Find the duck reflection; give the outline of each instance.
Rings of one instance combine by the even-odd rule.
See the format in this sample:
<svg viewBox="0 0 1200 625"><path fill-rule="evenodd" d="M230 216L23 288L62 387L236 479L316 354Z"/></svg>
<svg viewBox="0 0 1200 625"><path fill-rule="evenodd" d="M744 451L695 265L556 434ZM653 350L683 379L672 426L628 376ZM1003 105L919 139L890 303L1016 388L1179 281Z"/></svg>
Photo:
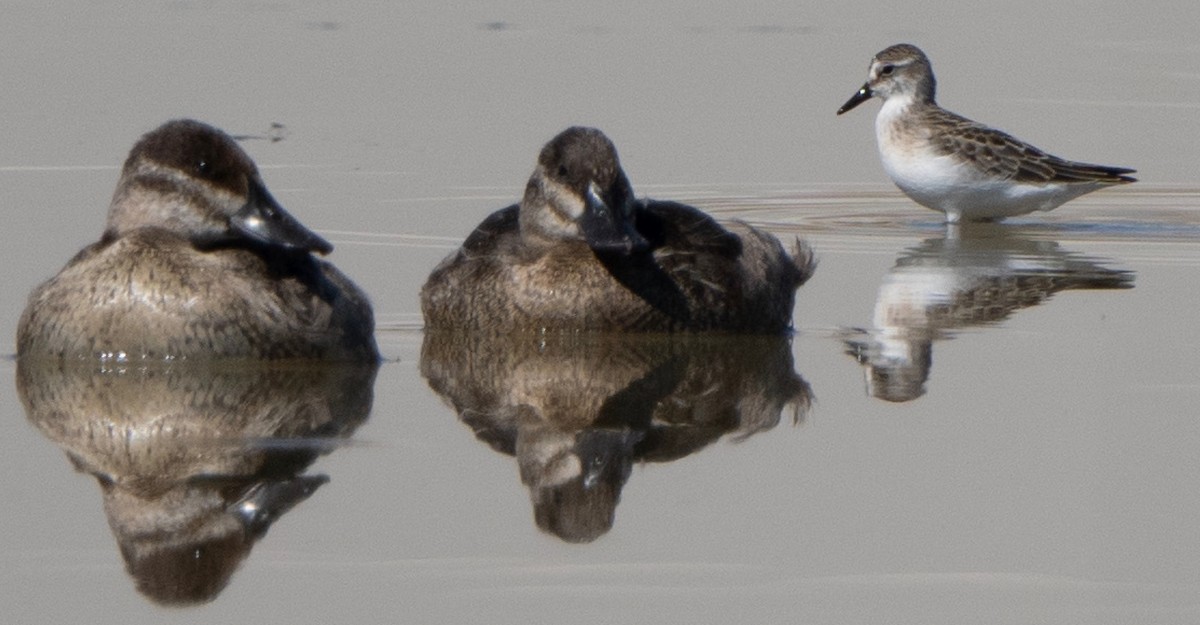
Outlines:
<svg viewBox="0 0 1200 625"><path fill-rule="evenodd" d="M537 527L571 543L591 542L611 529L620 493L634 462L668 462L692 454L726 434L739 440L774 427L789 406L796 421L804 418L810 403L810 387L793 369L790 341L786 337L573 335L504 337L433 332L425 334L420 367L431 388L443 397L479 438L498 452L516 456L522 482L529 488Z"/></svg>
<svg viewBox="0 0 1200 625"><path fill-rule="evenodd" d="M923 395L932 364L932 347L936 340L950 337L952 330L998 323L1020 309L1040 305L1061 290L1133 288L1133 272L1105 267L1110 261L1067 251L1056 242L1030 239L993 224L974 224L950 229L943 237L930 239L902 253L880 287L874 311L873 328L854 331L855 336L846 340L847 352L867 367L867 390L872 396L892 402L910 401Z"/></svg>
<svg viewBox="0 0 1200 625"><path fill-rule="evenodd" d="M367 418L371 405L375 365L238 365L116 369L72 364L18 361L16 383L30 422L64 450L76 469L96 477L101 488L105 512L129 572L141 593L159 604L184 605L211 600L224 588L233 572L271 525L328 480L325 475L302 475L309 464L350 435Z"/></svg>

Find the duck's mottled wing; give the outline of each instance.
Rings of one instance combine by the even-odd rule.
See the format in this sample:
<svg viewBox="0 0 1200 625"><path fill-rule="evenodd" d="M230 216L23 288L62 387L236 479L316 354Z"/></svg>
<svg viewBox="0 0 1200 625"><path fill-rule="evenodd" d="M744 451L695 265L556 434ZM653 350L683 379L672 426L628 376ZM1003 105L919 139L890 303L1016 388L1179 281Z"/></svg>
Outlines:
<svg viewBox="0 0 1200 625"><path fill-rule="evenodd" d="M1068 161L1049 154L1008 134L941 109L934 109L928 112L930 123L948 129L931 137L931 142L941 154L954 155L972 163L989 176L1029 183L1082 182L1122 183L1136 181L1127 175L1136 170Z"/></svg>
<svg viewBox="0 0 1200 625"><path fill-rule="evenodd" d="M495 211L476 227L464 242L461 248L461 254L470 257L486 255L493 253L501 242L512 236L519 236L519 205L515 204L508 207Z"/></svg>
<svg viewBox="0 0 1200 625"><path fill-rule="evenodd" d="M661 301L668 288L649 284L635 291L661 311L674 311L671 316L685 319L687 327L700 329L736 327L745 299L741 277L741 265L744 243L738 235L725 228L705 213L687 205L671 202L645 201L637 219L637 228L651 243L653 250L653 267L643 271L643 278L651 273L649 269L660 273L668 282L678 301Z"/></svg>
<svg viewBox="0 0 1200 625"><path fill-rule="evenodd" d="M421 306L427 328L500 328L523 323L523 313L515 312L510 301L515 290L511 268L525 260L518 219L520 207L513 205L494 212L484 219L466 239L460 248L448 256L432 270L421 290Z"/></svg>
<svg viewBox="0 0 1200 625"><path fill-rule="evenodd" d="M639 232L650 241L654 248L669 247L727 259L736 259L742 252L742 243L739 237L722 226L709 215L693 207L677 202L645 200L638 214L636 226Z"/></svg>

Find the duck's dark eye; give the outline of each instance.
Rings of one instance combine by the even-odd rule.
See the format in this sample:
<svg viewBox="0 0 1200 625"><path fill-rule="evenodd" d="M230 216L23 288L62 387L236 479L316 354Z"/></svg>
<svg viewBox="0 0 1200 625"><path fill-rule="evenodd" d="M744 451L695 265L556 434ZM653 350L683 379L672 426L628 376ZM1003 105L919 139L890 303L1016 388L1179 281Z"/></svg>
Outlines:
<svg viewBox="0 0 1200 625"><path fill-rule="evenodd" d="M196 169L199 174L206 176L210 174L212 170L211 166L207 160L201 159L196 162Z"/></svg>
<svg viewBox="0 0 1200 625"><path fill-rule="evenodd" d="M566 177L568 174L568 168L564 165L560 165L557 169L557 175L560 177Z"/></svg>
<svg viewBox="0 0 1200 625"><path fill-rule="evenodd" d="M895 66L891 64L888 64L881 67L880 71L880 75L886 76L890 75L894 72Z"/></svg>

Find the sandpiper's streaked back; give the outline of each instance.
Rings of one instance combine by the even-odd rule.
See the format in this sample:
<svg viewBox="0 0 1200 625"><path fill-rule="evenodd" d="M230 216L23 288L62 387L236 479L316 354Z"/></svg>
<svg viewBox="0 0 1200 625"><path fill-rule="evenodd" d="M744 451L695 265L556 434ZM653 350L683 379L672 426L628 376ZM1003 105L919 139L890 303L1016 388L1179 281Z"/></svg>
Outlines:
<svg viewBox="0 0 1200 625"><path fill-rule="evenodd" d="M876 120L878 149L886 172L901 190L919 204L945 213L947 222L997 220L1034 211L1048 211L1076 197L1104 187L1136 181L1133 169L1088 164L1061 159L1007 134L940 108L935 100L936 83L929 60L917 46L900 43L882 50L872 60L867 81L838 111L839 116L875 96L884 101Z"/></svg>

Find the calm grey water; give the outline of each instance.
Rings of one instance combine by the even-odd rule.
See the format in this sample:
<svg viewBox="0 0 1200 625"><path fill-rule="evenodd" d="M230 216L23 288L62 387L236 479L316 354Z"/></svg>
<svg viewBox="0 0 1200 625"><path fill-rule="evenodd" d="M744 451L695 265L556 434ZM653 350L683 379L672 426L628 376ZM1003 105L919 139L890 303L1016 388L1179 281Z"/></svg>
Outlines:
<svg viewBox="0 0 1200 625"><path fill-rule="evenodd" d="M0 363L0 374L16 381L0 398L0 614L10 623L266 622L457 622L1194 623L1200 620L1200 490L1197 276L1200 260L1200 185L1196 185L1200 76L1190 67L1198 5L1102 3L1086 11L1040 4L918 3L903 11L878 3L578 3L360 4L196 2L11 5L1 23L0 205L9 219L0 251L0 330L8 354L26 294L99 234L119 165L137 136L171 117L194 116L239 134L281 203L337 246L331 258L374 297L385 364L374 373L229 371L201 379L172 372L55 376ZM786 341L448 345L422 333L416 294L426 274L490 211L518 198L541 144L570 123L597 125L613 137L637 193L694 203L724 219L742 218L784 237L808 237L822 264L797 298L795 336ZM934 213L909 203L885 180L873 148L873 104L839 118L832 113L862 82L871 54L898 40L920 44L932 58L943 104L1069 157L1138 168L1142 182L996 227L947 234ZM116 408L128 421L178 403L173 428L217 422L237 434L188 449L120 454L79 433ZM167 533L170 497L185 502L192 533L213 538L196 562L213 563L199 604L165 608L137 571L185 570L187 535ZM161 499L140 508L76 468L140 477ZM280 514L255 519L227 498L234 491ZM229 527L233 517L266 534L248 543ZM125 558L173 544L172 560Z"/></svg>

